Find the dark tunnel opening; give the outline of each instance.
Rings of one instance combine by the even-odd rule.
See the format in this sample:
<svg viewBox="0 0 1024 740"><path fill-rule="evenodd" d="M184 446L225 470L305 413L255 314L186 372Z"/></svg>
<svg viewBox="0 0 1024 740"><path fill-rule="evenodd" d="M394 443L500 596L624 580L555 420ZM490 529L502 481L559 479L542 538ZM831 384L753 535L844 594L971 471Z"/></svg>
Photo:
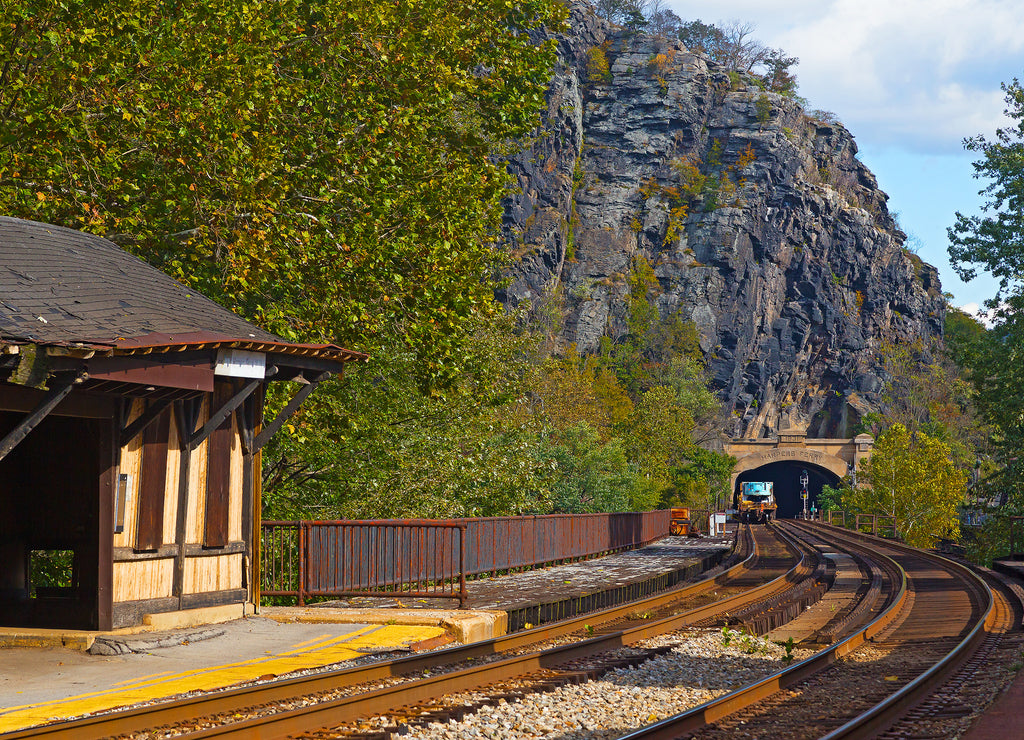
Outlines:
<svg viewBox="0 0 1024 740"><path fill-rule="evenodd" d="M804 503L800 495L801 488L800 479L802 472L806 470L808 477L808 485L807 512L818 507L818 500L824 485L838 487L840 478L827 470L801 461L784 461L772 463L741 473L738 477L734 491L734 506L742 483L753 481L772 481L778 509L776 516L780 518L793 518L804 511Z"/></svg>

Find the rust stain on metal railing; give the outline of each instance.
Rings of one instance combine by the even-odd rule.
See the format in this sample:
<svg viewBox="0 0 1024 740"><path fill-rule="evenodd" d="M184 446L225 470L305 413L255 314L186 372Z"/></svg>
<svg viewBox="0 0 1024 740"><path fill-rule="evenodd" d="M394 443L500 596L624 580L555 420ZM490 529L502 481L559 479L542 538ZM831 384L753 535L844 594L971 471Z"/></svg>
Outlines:
<svg viewBox="0 0 1024 740"><path fill-rule="evenodd" d="M462 608L467 600L466 577L567 562L646 545L668 534L670 511L662 510L652 512L468 518L445 520L271 521L262 522L262 594L269 596L294 596L302 606L310 596L424 597L458 599Z"/></svg>
<svg viewBox="0 0 1024 740"><path fill-rule="evenodd" d="M891 515L849 513L854 520L849 524L847 518L847 511L830 510L826 512L828 524L852 529L867 534L870 528L870 534L895 539L897 538L896 518Z"/></svg>
<svg viewBox="0 0 1024 740"><path fill-rule="evenodd" d="M302 606L309 597L326 596L425 597L458 599L462 607L467 597L465 582L465 525L458 522L418 520L370 520L362 521L263 521L263 594L269 596L294 596ZM293 542L297 553L283 552Z"/></svg>

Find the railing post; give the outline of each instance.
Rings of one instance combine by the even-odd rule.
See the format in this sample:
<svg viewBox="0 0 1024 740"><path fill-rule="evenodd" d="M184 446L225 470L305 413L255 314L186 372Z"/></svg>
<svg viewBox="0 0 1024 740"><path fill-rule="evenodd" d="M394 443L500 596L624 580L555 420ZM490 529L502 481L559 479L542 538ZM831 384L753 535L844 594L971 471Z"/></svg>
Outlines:
<svg viewBox="0 0 1024 740"><path fill-rule="evenodd" d="M298 587L298 606L305 606L305 601L307 561L306 543L307 545L306 528L307 521L298 521L298 554L299 558Z"/></svg>
<svg viewBox="0 0 1024 740"><path fill-rule="evenodd" d="M459 544L459 571L458 575L459 581L459 609L465 608L465 604L468 597L465 572L466 541L466 532L467 528L465 524L461 524L458 528Z"/></svg>

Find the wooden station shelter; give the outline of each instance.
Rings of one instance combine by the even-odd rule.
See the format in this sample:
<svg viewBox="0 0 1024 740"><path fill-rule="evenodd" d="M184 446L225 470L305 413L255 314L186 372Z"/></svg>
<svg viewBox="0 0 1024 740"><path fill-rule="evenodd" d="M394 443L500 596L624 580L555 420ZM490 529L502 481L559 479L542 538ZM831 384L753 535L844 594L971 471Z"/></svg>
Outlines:
<svg viewBox="0 0 1024 740"><path fill-rule="evenodd" d="M229 604L253 604L258 597L258 553L260 509L260 449L317 385L365 355L335 346L293 344L260 329L101 238L56 226L0 217L0 625L104 630L141 623L145 615ZM263 404L268 382L297 381L301 387L275 419L263 421Z"/></svg>

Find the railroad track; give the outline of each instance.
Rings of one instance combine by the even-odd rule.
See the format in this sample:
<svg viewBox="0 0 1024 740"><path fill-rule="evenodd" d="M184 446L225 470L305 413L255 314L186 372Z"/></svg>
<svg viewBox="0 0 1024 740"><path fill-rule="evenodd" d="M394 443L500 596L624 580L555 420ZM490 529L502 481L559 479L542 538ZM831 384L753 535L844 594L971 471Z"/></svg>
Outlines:
<svg viewBox="0 0 1024 740"><path fill-rule="evenodd" d="M984 662L977 652L995 632L1008 629L1014 619L1007 603L1001 604L985 582L964 566L920 550L802 522L801 529L872 559L873 582L883 584L859 606L862 614L874 611L875 617L862 626L852 619L853 632L819 653L760 682L625 736L629 740L649 740L675 738L735 738L740 730L746 737L827 738L875 738L889 731L891 737L923 736L912 734L926 719L950 708L939 701L927 701L928 696L941 696L942 686L975 659L975 669ZM907 713L919 705L917 718Z"/></svg>
<svg viewBox="0 0 1024 740"><path fill-rule="evenodd" d="M263 684L36 728L3 736L10 740L25 737L62 738L132 737L156 727L168 728L159 735L187 737L287 737L323 727L338 727L364 716L389 711L399 706L430 703L438 696L536 675L541 685L583 679L607 667L563 671L563 666L591 659L595 653L620 650L608 665L622 664L622 649L643 639L725 614L739 614L760 603L771 609L779 607L781 593L794 588L807 590L806 581L823 572L809 548L774 536L763 527L753 531L744 529L741 561L717 576L627 605L492 640L396 660ZM585 639L539 650L530 646L563 639L580 632ZM654 653L641 650L624 660L642 660Z"/></svg>

